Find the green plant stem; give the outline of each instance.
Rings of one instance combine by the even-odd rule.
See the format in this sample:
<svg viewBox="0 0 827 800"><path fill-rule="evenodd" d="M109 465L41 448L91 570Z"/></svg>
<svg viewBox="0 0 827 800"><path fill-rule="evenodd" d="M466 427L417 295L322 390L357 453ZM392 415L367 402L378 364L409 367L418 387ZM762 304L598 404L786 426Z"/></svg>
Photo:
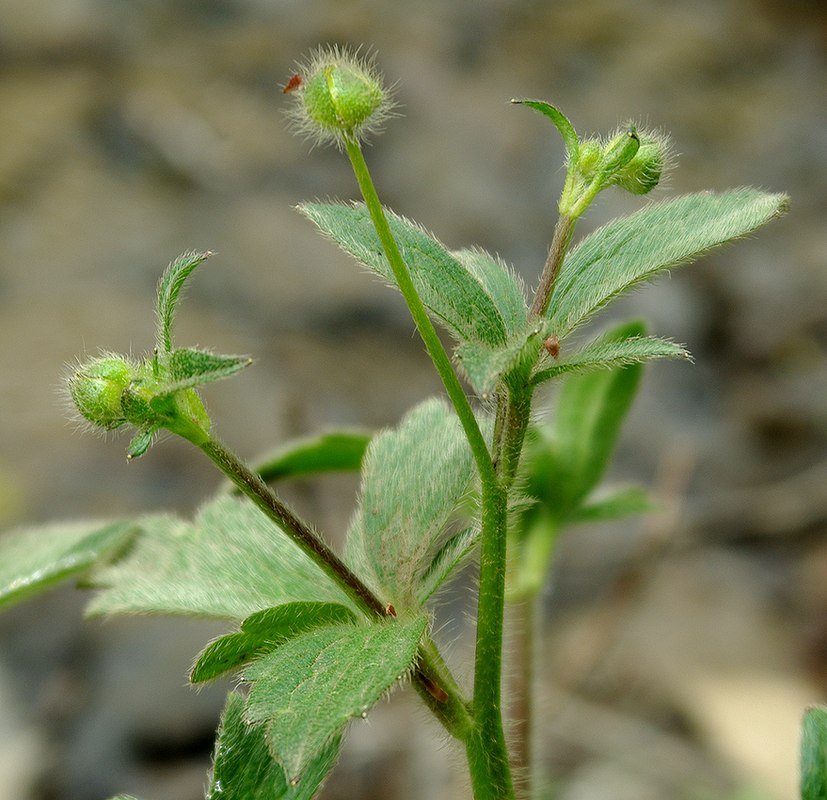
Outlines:
<svg viewBox="0 0 827 800"><path fill-rule="evenodd" d="M500 484L490 453L467 397L414 285L410 272L393 237L358 141L348 138L345 146L364 200L397 283L428 353L433 362L465 432L480 475L483 511L482 518L480 572L473 701L474 727L465 739L475 799L513 798L513 789L502 721L500 689L501 677L506 545L506 511L507 495Z"/></svg>
<svg viewBox="0 0 827 800"><path fill-rule="evenodd" d="M511 716L514 721L513 734L512 763L518 798L530 798L532 794L532 781L534 777L533 761L534 705L532 688L535 684L536 635L537 595L531 595L512 605L513 619L513 655L512 659L513 677L511 685L512 702L511 707Z"/></svg>
<svg viewBox="0 0 827 800"><path fill-rule="evenodd" d="M451 402L459 418L469 443L484 485L497 481L489 451L467 397L413 282L409 269L400 252L389 226L358 141L350 139L346 141L346 149L367 208L398 285L417 329L441 379Z"/></svg>
<svg viewBox="0 0 827 800"><path fill-rule="evenodd" d="M321 539L312 529L284 504L265 482L240 459L216 439L212 438L205 442L196 444L232 482L248 498L271 520L279 526L357 605L369 617L383 617L394 616L383 602L347 566ZM471 725L470 715L459 688L430 637L426 637L420 645L414 676L415 685L437 717L452 735L464 740Z"/></svg>
<svg viewBox="0 0 827 800"><path fill-rule="evenodd" d="M289 509L256 473L216 439L212 438L198 446L238 488L245 495L274 522L334 581L343 588L351 599L369 616L386 617L386 606L374 594L321 539L313 530Z"/></svg>
<svg viewBox="0 0 827 800"><path fill-rule="evenodd" d="M546 260L530 311L530 315L534 317L543 317L548 307L556 279L575 227L577 216L572 216L561 214L556 224Z"/></svg>
<svg viewBox="0 0 827 800"><path fill-rule="evenodd" d="M505 578L506 569L507 494L498 481L495 487L483 500L482 536L481 540L474 683L474 710L476 725L475 734L466 744L476 800L514 798L514 791L502 719L501 683L502 673ZM483 748L484 760L477 750L478 745Z"/></svg>
<svg viewBox="0 0 827 800"><path fill-rule="evenodd" d="M518 797L530 797L532 768L532 719L534 670L536 595L528 597L515 609L516 617L514 678L511 684L513 702L511 712L515 723L512 765L518 780ZM496 415L494 461L501 485L510 488L515 480L530 417L533 388L528 384L524 386L511 386L499 393ZM532 317L541 318L546 314L558 274L573 234L577 219L584 209L583 204L574 215L561 214L556 224L546 260L530 311Z"/></svg>

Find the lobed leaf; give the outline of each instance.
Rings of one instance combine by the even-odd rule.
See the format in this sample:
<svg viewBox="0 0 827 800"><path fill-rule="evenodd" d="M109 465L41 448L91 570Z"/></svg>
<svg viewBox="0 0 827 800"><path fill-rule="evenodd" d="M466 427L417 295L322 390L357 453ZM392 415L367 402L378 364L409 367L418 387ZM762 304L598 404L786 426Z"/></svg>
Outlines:
<svg viewBox="0 0 827 800"><path fill-rule="evenodd" d="M160 280L157 292L157 314L158 318L157 343L159 350L169 353L172 349L172 326L177 303L185 281L192 271L213 253L207 252L188 252L181 255L167 267Z"/></svg>
<svg viewBox="0 0 827 800"><path fill-rule="evenodd" d="M335 763L340 747L341 737L333 737L330 742L307 767L298 783L291 785L286 779L283 768L274 758L269 749L263 727L249 725L244 718L244 699L238 692L230 692L224 709L214 752L212 776L205 800L312 800Z"/></svg>
<svg viewBox="0 0 827 800"><path fill-rule="evenodd" d="M129 522L82 521L84 522L59 523L10 531L0 535L0 606L13 604L35 594L46 591L61 581L84 572L97 562L111 557L125 547L136 531L135 523Z"/></svg>
<svg viewBox="0 0 827 800"><path fill-rule="evenodd" d="M148 517L140 521L141 534L126 559L94 571L93 580L102 590L91 602L87 612L93 616L132 613L181 614L241 620L258 611L291 601L312 599L350 605L345 595L286 535L247 500L224 495L206 504L191 523L168 516Z"/></svg>
<svg viewBox="0 0 827 800"><path fill-rule="evenodd" d="M496 305L476 276L472 273L436 239L417 225L386 210L391 231L410 272L414 284L425 306L462 341L469 340L495 345L503 343L506 338L506 325ZM346 252L394 286L395 279L367 210L363 204L304 203L298 208Z"/></svg>
<svg viewBox="0 0 827 800"><path fill-rule="evenodd" d="M427 616L419 615L407 621L398 620L384 621L369 625L341 625L319 628L296 637L254 663L245 671L244 679L251 683L245 716L249 723L264 723L266 736L271 752L283 766L289 781L302 781L309 766L353 718L366 716L369 708L413 667L419 642L427 627Z"/></svg>
<svg viewBox="0 0 827 800"><path fill-rule="evenodd" d="M234 670L243 664L280 646L296 635L321 626L356 622L356 618L351 610L340 604L308 601L297 601L262 610L251 615L242 622L238 632L225 635L210 643L199 655L190 673L190 682L197 683L212 680L229 671Z"/></svg>
<svg viewBox="0 0 827 800"><path fill-rule="evenodd" d="M706 192L684 196L649 206L627 217L608 223L587 237L567 255L561 267L550 302L547 314L552 332L562 339L622 292L662 272L695 259L715 247L752 232L786 210L788 199L785 195L764 193L754 189L742 188L718 194Z"/></svg>
<svg viewBox="0 0 827 800"><path fill-rule="evenodd" d="M418 606L416 599L419 580L431 562L434 551L458 505L468 491L475 474L473 458L458 420L452 410L441 400L431 399L419 405L406 415L397 429L376 434L370 444L364 460L360 504L349 529L346 552L347 558L359 574L372 577L376 589L399 609Z"/></svg>
<svg viewBox="0 0 827 800"><path fill-rule="evenodd" d="M802 727L801 750L801 775L800 780L801 800L827 800L827 706L814 706L807 709L805 713Z"/></svg>

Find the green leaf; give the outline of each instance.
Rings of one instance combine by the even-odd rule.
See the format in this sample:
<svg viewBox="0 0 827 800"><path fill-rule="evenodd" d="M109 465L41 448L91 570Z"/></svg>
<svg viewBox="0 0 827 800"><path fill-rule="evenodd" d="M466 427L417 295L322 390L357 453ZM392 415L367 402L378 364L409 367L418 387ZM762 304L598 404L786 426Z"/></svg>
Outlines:
<svg viewBox="0 0 827 800"><path fill-rule="evenodd" d="M632 364L615 369L569 375L563 384L552 425L538 428L527 450L526 463L529 484L528 493L542 501L552 515L562 522L573 513L601 479L614 449L624 420L637 391L642 372L641 364ZM605 341L621 341L644 334L641 323L629 323L615 329L604 337Z"/></svg>
<svg viewBox="0 0 827 800"><path fill-rule="evenodd" d="M376 589L399 609L417 607L417 586L422 574L429 566L441 538L458 505L468 491L475 474L473 458L456 415L443 401L432 399L421 404L407 414L397 429L375 435L368 448L364 461L360 504L349 529L346 554L358 574L372 577Z"/></svg>
<svg viewBox="0 0 827 800"><path fill-rule="evenodd" d="M301 780L309 765L333 738L339 735L351 719L366 716L369 709L413 666L419 642L427 626L427 616L421 615L407 621L391 621L359 626L343 625L320 628L298 636L254 663L245 672L244 679L252 683L245 716L250 723L264 723L270 750L283 766L289 781Z"/></svg>
<svg viewBox="0 0 827 800"><path fill-rule="evenodd" d="M489 394L500 380L513 373L521 374L524 379L519 382L523 384L537 359L542 340L542 328L534 325L515 335L506 343L496 347L474 342L461 342L456 351L457 358L473 388L482 396Z"/></svg>
<svg viewBox="0 0 827 800"><path fill-rule="evenodd" d="M614 368L656 359L668 358L672 359L679 358L691 360L691 356L683 346L671 341L655 337L633 336L622 340L601 337L593 341L567 358L561 357L557 360L548 359L549 366L538 370L531 379L535 385L568 372L584 372L599 369Z"/></svg>
<svg viewBox="0 0 827 800"><path fill-rule="evenodd" d="M802 728L801 753L801 800L827 800L827 706L814 706L807 709L805 713Z"/></svg>
<svg viewBox="0 0 827 800"><path fill-rule="evenodd" d="M93 616L130 613L181 614L241 620L257 611L291 601L312 599L350 605L348 599L316 565L276 526L248 501L224 495L202 507L193 523L168 516L148 517L140 521L141 533L128 557L119 562L95 571L93 581L104 590L92 601L88 610Z"/></svg>
<svg viewBox="0 0 827 800"><path fill-rule="evenodd" d="M653 510L653 505L645 489L638 486L630 486L617 489L606 495L599 497L589 498L568 520L569 524L602 522L619 519L627 516L644 513Z"/></svg>
<svg viewBox="0 0 827 800"><path fill-rule="evenodd" d="M426 308L446 325L461 341L470 340L495 345L505 343L506 325L495 303L475 276L436 239L417 225L386 210L389 225L416 288ZM395 279L367 210L363 204L344 205L340 204L304 203L298 208L345 251L394 286Z"/></svg>
<svg viewBox="0 0 827 800"><path fill-rule="evenodd" d="M157 314L158 318L157 343L159 350L169 353L172 349L172 326L177 303L184 283L193 270L212 254L208 252L188 252L181 255L167 267L160 280L157 292Z"/></svg>
<svg viewBox="0 0 827 800"><path fill-rule="evenodd" d="M477 247L455 251L451 253L474 278L476 278L496 307L504 324L507 337L522 331L527 325L528 311L523 287L519 278L506 263Z"/></svg>
<svg viewBox="0 0 827 800"><path fill-rule="evenodd" d="M215 747L213 770L206 800L312 800L335 763L340 749L341 737L333 737L330 742L307 767L298 783L289 785L283 769L270 752L263 727L248 725L244 718L244 698L235 691L228 695Z"/></svg>
<svg viewBox="0 0 827 800"><path fill-rule="evenodd" d="M355 622L356 618L352 611L344 606L333 603L305 601L297 601L262 610L246 618L242 623L238 632L223 636L210 643L199 655L190 675L190 682L197 683L208 681L236 668L256 657L271 651L298 634L321 626Z"/></svg>
<svg viewBox="0 0 827 800"><path fill-rule="evenodd" d="M430 564L420 577L417 588L417 599L421 606L444 585L444 584L461 566L467 562L475 551L479 540L479 527L472 527L461 531L448 539L434 556Z"/></svg>
<svg viewBox="0 0 827 800"><path fill-rule="evenodd" d="M59 523L10 531L0 534L0 606L14 604L30 596L47 590L67 578L82 573L95 563L111 557L126 546L136 529L132 522L81 521L83 522Z"/></svg>
<svg viewBox="0 0 827 800"><path fill-rule="evenodd" d="M684 196L649 206L632 215L609 223L587 237L567 255L561 267L547 312L551 332L562 339L622 292L667 270L691 261L717 246L752 232L786 210L788 199L785 195L764 193L753 189L741 188L720 194L700 193Z"/></svg>
<svg viewBox="0 0 827 800"><path fill-rule="evenodd" d="M315 436L288 442L260 460L255 469L265 481L272 481L331 471L353 471L359 469L371 437L371 433L356 431L332 431Z"/></svg>
<svg viewBox="0 0 827 800"><path fill-rule="evenodd" d="M140 428L131 440L127 448L127 459L133 460L145 454L152 444L155 437L160 429L160 425L154 424L147 424Z"/></svg>
<svg viewBox="0 0 827 800"><path fill-rule="evenodd" d="M252 359L246 356L236 356L218 355L198 349L179 348L170 353L168 362L169 370L168 382L164 383L160 389L159 394L167 394L189 388L195 387L231 376L252 363Z"/></svg>
<svg viewBox="0 0 827 800"><path fill-rule="evenodd" d="M561 529L560 521L547 504L538 504L527 509L521 516L520 523L513 530L517 535L509 545L509 572L506 590L508 602L518 602L536 597L544 585L554 547Z"/></svg>
<svg viewBox="0 0 827 800"><path fill-rule="evenodd" d="M511 103L524 105L537 111L551 120L562 136L567 152L567 158L570 163L576 162L579 148L579 142L578 137L570 121L561 111L554 106L544 101L525 99L512 99Z"/></svg>

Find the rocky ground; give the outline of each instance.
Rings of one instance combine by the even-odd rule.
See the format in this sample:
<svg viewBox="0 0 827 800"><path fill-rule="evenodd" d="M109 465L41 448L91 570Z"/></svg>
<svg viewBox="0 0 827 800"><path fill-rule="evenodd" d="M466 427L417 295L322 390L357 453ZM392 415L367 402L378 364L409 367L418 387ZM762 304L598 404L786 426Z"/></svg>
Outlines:
<svg viewBox="0 0 827 800"><path fill-rule="evenodd" d="M755 236L624 300L616 314L645 316L654 331L688 344L698 363L653 365L628 427L613 476L653 484L663 511L635 524L579 531L562 542L547 600L541 750L558 800L794 798L797 727L802 708L827 694L827 233L827 13L817 0L643 0L465 0L407 3L372 0L134 0L0 0L0 513L6 526L61 517L113 515L160 507L188 514L218 482L206 461L185 445L169 441L135 464L124 463L124 442L80 436L66 420L56 388L66 361L102 349L142 351L152 343L152 290L165 263L187 248L218 251L193 283L179 319L180 341L255 355L255 367L207 395L222 437L251 457L267 443L332 425L392 425L412 403L440 390L397 298L355 268L291 209L302 198L355 196L352 177L338 152L311 148L286 130L279 88L300 56L322 42L372 46L397 91L405 118L392 120L368 154L386 202L456 247L477 243L504 256L532 285L545 253L562 176L560 143L539 117L506 103L513 96L544 97L564 108L580 132L603 132L631 117L671 131L680 160L665 194L747 184L792 194L792 213ZM148 800L201 798L223 688L197 693L185 688L185 669L218 624L160 620L82 621L83 596L67 588L0 615L0 800L96 800L124 790ZM406 692L398 694L355 730L325 798L467 798L460 759L442 740ZM293 499L334 539L342 535L352 503L353 479L296 488ZM642 202L607 192L584 221L580 234ZM453 628L452 658L468 654L464 631Z"/></svg>

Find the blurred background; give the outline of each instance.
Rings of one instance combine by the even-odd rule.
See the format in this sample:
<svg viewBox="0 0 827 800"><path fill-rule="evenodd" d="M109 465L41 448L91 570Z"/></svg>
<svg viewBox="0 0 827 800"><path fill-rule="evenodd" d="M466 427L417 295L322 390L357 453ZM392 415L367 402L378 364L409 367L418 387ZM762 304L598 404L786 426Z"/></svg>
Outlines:
<svg viewBox="0 0 827 800"><path fill-rule="evenodd" d="M686 343L698 362L650 365L611 476L653 486L659 513L621 525L579 529L562 539L549 588L541 658L540 753L556 800L790 800L796 796L798 723L804 706L827 698L827 10L818 0L640 0L417 0L0 0L0 516L4 528L58 518L115 516L159 508L189 515L220 482L205 458L182 442L166 441L134 464L124 461L126 441L77 434L57 389L68 362L103 349L141 353L152 345L154 287L166 263L186 249L217 251L192 282L178 318L178 342L254 355L254 367L205 393L220 436L250 458L282 439L328 427L392 425L414 403L440 390L400 301L325 242L292 207L303 199L355 197L354 179L339 152L311 147L287 131L280 89L301 57L320 43L371 46L398 95L405 117L392 120L367 153L385 203L429 228L451 247L479 244L513 263L531 287L545 256L563 176L560 137L540 116L507 103L512 96L542 97L562 107L581 134L606 132L631 117L671 132L679 159L668 186L655 195L752 185L792 195L792 212L754 236L621 301L612 316L644 316L654 332ZM227 684L196 693L186 686L185 673L202 644L227 626L201 621L140 619L83 621L84 595L67 586L0 616L0 800L99 800L123 790L147 800L202 798L214 732ZM404 690L355 726L324 798L468 798L462 759ZM345 530L357 481L348 475L288 488L291 499L336 542ZM647 201L610 191L603 194L578 228L579 235ZM441 632L452 662L460 666L470 655L468 631L460 622ZM459 587L445 610L462 618L473 609L471 590Z"/></svg>

